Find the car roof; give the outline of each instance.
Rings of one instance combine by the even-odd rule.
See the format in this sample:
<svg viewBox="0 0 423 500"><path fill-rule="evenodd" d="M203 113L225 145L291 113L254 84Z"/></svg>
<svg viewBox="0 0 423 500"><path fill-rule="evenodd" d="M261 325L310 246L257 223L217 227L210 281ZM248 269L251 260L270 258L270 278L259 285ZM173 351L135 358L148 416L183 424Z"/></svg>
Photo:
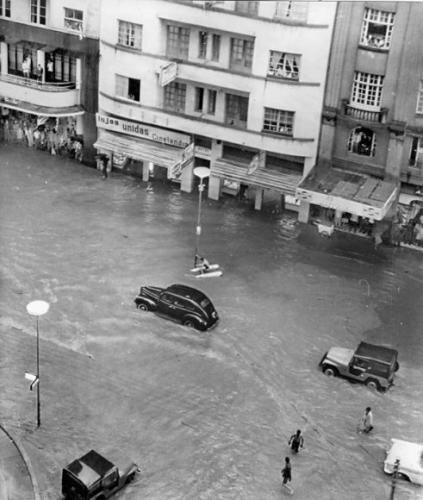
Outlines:
<svg viewBox="0 0 423 500"><path fill-rule="evenodd" d="M69 464L66 469L79 478L82 483L89 487L96 481L114 468L114 464L109 461L95 451L91 449L87 454Z"/></svg>
<svg viewBox="0 0 423 500"><path fill-rule="evenodd" d="M361 342L355 352L356 356L367 358L375 358L379 361L391 364L390 363L397 358L398 351L384 346L377 345L364 342Z"/></svg>
<svg viewBox="0 0 423 500"><path fill-rule="evenodd" d="M204 293L194 288L181 284L173 284L165 290L198 302L208 297Z"/></svg>
<svg viewBox="0 0 423 500"><path fill-rule="evenodd" d="M388 452L387 460L394 462L398 458L402 467L409 468L415 468L419 469L423 471L421 460L422 455L423 451L423 445L402 440L396 439L391 439L392 443L392 446Z"/></svg>

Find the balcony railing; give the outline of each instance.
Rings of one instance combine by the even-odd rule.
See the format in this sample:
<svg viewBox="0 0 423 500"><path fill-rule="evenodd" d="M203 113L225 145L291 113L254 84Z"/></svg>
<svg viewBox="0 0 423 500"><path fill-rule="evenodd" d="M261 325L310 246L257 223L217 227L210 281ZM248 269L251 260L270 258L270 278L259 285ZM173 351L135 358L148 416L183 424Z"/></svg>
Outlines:
<svg viewBox="0 0 423 500"><path fill-rule="evenodd" d="M381 108L380 110L376 111L365 110L357 108L350 104L347 100L343 100L344 114L353 118L357 120L364 121L382 123L386 123L386 117L388 112L388 108Z"/></svg>
<svg viewBox="0 0 423 500"><path fill-rule="evenodd" d="M75 82L48 82L44 83L34 79L11 75L0 75L0 95L11 102L25 101L34 105L58 108L80 105L80 90L76 88Z"/></svg>
<svg viewBox="0 0 423 500"><path fill-rule="evenodd" d="M76 82L43 82L39 80L32 78L23 77L16 75L6 74L8 75L0 75L0 80L11 83L16 85L35 88L46 91L55 92L62 92L67 89L71 90L76 88Z"/></svg>

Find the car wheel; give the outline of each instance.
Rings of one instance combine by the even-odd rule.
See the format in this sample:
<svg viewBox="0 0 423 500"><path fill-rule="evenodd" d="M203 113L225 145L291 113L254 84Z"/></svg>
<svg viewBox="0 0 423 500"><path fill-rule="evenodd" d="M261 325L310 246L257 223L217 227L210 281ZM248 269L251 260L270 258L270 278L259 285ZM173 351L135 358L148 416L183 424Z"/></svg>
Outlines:
<svg viewBox="0 0 423 500"><path fill-rule="evenodd" d="M183 321L183 325L191 328L196 327L196 324L194 320L190 318L188 319L184 319Z"/></svg>
<svg viewBox="0 0 423 500"><path fill-rule="evenodd" d="M139 303L138 305L137 303L137 309L139 309L143 311L149 311L149 306L147 304L143 303Z"/></svg>
<svg viewBox="0 0 423 500"><path fill-rule="evenodd" d="M380 390L380 385L378 381L374 379L369 379L366 381L366 385L369 389L374 390Z"/></svg>
<svg viewBox="0 0 423 500"><path fill-rule="evenodd" d="M326 376L330 377L334 377L338 375L338 371L335 367L329 366L324 366L323 368L323 372Z"/></svg>
<svg viewBox="0 0 423 500"><path fill-rule="evenodd" d="M406 481L412 482L411 481L407 474L400 472L398 472L398 477Z"/></svg>
<svg viewBox="0 0 423 500"><path fill-rule="evenodd" d="M395 362L394 370L396 373L399 369L399 363L397 362Z"/></svg>

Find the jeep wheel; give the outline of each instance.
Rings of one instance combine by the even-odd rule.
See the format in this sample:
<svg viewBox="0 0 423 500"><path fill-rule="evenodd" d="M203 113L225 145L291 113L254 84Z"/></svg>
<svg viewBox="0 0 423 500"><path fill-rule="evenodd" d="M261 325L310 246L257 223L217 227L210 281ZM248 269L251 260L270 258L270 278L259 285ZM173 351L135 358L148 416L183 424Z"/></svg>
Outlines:
<svg viewBox="0 0 423 500"><path fill-rule="evenodd" d="M381 390L379 382L376 380L371 378L366 381L366 386L371 390L375 391L376 390Z"/></svg>
<svg viewBox="0 0 423 500"><path fill-rule="evenodd" d="M323 367L323 372L326 376L330 377L334 377L338 375L338 372L336 368L331 366L327 366L327 365Z"/></svg>
<svg viewBox="0 0 423 500"><path fill-rule="evenodd" d="M143 311L149 311L149 306L147 304L143 303L139 303L138 305L137 303L137 309L139 309Z"/></svg>

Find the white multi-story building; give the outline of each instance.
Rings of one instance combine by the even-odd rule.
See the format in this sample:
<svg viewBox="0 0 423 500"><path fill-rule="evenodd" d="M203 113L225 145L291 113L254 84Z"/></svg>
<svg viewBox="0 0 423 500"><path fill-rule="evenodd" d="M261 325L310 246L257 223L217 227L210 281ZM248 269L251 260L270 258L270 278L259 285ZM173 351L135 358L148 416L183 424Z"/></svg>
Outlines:
<svg viewBox="0 0 423 500"><path fill-rule="evenodd" d="M113 156L113 164L138 170L146 181L153 168L157 176L161 171L169 178L178 178L184 191L191 191L194 179L193 168L200 165L209 167L208 196L217 200L222 190L238 191L242 185L255 188L255 207L260 209L265 189L292 196L298 183L315 166L325 82L336 4L331 2L255 1L166 1L108 0L102 4L100 43L98 138L96 146L99 151Z"/></svg>
<svg viewBox="0 0 423 500"><path fill-rule="evenodd" d="M25 130L32 133L33 129L43 123L55 124L66 132L66 128L73 134L83 138L88 154L91 146L92 160L95 152L92 144L96 138L95 114L97 110L98 83L98 47L101 0L0 0L0 104L2 117L7 126L2 128L12 129L12 123L25 123Z"/></svg>

